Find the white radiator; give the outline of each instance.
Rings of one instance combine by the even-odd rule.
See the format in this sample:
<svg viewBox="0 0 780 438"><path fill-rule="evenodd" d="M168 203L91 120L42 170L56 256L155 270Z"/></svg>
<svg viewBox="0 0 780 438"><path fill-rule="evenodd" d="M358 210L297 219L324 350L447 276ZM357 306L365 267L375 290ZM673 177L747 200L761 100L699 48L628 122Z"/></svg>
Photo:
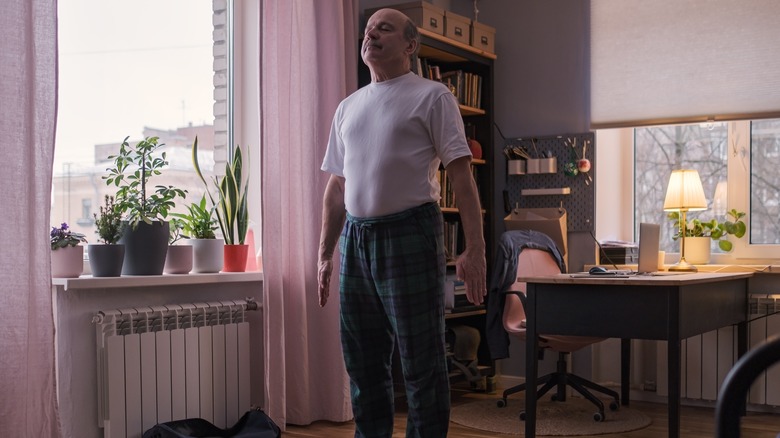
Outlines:
<svg viewBox="0 0 780 438"><path fill-rule="evenodd" d="M257 303L251 300L197 303L102 311L96 314L93 321L97 329L98 409L98 420L106 438L140 438L144 431L159 423L188 418L203 418L220 427L232 426L250 407L250 352L249 325L245 311L258 309Z"/></svg>
<svg viewBox="0 0 780 438"><path fill-rule="evenodd" d="M711 401L716 400L725 377L736 361L737 351L736 327L726 327L686 339L682 342L681 363L681 397L689 399ZM780 333L780 295L752 295L750 302L750 321L748 325L748 345L749 349L761 342L771 335ZM751 386L748 403L773 407L780 406L780 365L775 365L762 374ZM666 342L657 342L657 374L658 378L657 393L664 396L668 396L667 351Z"/></svg>

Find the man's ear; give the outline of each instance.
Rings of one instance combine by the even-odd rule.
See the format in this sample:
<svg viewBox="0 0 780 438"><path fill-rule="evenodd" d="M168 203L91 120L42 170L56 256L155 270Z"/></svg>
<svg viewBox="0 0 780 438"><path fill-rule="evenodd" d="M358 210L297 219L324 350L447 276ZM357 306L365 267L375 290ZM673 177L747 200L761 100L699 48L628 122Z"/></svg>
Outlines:
<svg viewBox="0 0 780 438"><path fill-rule="evenodd" d="M409 56L417 50L418 42L415 40L410 40L406 50L408 56Z"/></svg>

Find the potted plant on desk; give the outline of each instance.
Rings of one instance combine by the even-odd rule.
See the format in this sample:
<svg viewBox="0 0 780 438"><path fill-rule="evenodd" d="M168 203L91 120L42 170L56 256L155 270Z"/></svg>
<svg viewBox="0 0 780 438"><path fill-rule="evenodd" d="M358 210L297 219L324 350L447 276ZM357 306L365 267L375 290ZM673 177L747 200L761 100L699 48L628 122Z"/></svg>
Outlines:
<svg viewBox="0 0 780 438"><path fill-rule="evenodd" d="M711 254L711 241L717 241L720 249L725 252L730 252L733 248L733 243L727 239L730 234L740 239L746 232L746 225L743 221L745 213L732 209L726 213L727 220L720 222L716 219L707 220L693 219L684 225L685 235L685 260L692 264L704 264L709 263ZM667 215L668 219L674 221L675 233L672 239L676 241L682 235L679 212L672 212Z"/></svg>
<svg viewBox="0 0 780 438"><path fill-rule="evenodd" d="M63 222L59 227L52 227L50 234L51 244L51 272L53 278L76 278L80 276L83 271L83 253L84 247L79 243L88 243L85 235L71 231L67 223Z"/></svg>
<svg viewBox="0 0 780 438"><path fill-rule="evenodd" d="M248 183L248 174L244 172L243 154L240 146L236 146L232 159L225 163L225 175L220 178L215 177L213 182L218 192L218 196L216 202L208 190L208 184L202 174L197 158L197 137L193 145L193 162L196 172L206 186L208 195L216 209L217 220L225 242L223 272L244 272L246 267L248 248L245 242L249 224L247 199Z"/></svg>
<svg viewBox="0 0 780 438"><path fill-rule="evenodd" d="M223 262L224 240L216 238L215 231L218 227L217 222L213 215L214 208L207 207L205 194L199 202L187 205L188 213L170 213L174 217L180 219L183 226L183 233L189 240L193 248L193 263L192 272L199 273L216 273L222 270Z"/></svg>
<svg viewBox="0 0 780 438"><path fill-rule="evenodd" d="M118 154L107 157L114 161L113 167L107 169L110 174L104 178L107 185L117 187L116 200L116 208L125 215L127 225L120 241L125 245L125 256L122 273L126 275L160 275L163 271L168 248L169 224L166 220L168 214L175 206L175 198L186 198L186 191L172 186L157 185L152 193L150 186L150 177L160 175L168 163L165 152L158 153L159 148L165 145L156 137L147 137L131 147L126 136L120 147Z"/></svg>
<svg viewBox="0 0 780 438"><path fill-rule="evenodd" d="M117 277L121 275L124 258L125 249L124 245L118 243L123 233L124 229L121 212L116 208L114 196L105 195L104 206L99 207L99 214L94 213L95 224L100 243L89 244L87 248L91 272L93 277Z"/></svg>

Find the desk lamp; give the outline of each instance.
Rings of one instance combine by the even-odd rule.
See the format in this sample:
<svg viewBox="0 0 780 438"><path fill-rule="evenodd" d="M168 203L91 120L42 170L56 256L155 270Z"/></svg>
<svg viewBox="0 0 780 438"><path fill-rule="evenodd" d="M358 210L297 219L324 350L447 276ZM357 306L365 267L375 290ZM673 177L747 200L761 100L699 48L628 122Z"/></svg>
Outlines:
<svg viewBox="0 0 780 438"><path fill-rule="evenodd" d="M706 210L707 204L699 174L696 170L686 169L672 171L669 182L663 207L664 211L679 211L681 215L680 225L681 229L680 250L680 261L676 264L669 267L669 271L679 271L696 272L698 268L686 262L685 257L685 238L687 221L686 216L687 211L697 211Z"/></svg>

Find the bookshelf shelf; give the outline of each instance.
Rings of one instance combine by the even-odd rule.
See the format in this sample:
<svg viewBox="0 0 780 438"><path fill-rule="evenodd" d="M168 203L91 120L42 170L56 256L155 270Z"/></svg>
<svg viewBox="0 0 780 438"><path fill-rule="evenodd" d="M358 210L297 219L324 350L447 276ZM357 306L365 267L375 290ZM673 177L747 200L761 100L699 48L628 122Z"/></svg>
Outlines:
<svg viewBox="0 0 780 438"><path fill-rule="evenodd" d="M459 106L461 114L463 116L486 115L486 111L482 109L464 105L459 105Z"/></svg>
<svg viewBox="0 0 780 438"><path fill-rule="evenodd" d="M493 60L497 59L495 54L478 49L424 29L418 28L421 35L428 40L428 43L423 42L423 46L420 49L420 56L436 58L446 61L455 62L468 61L469 57L463 55L460 51L468 53L472 56L475 55L486 59Z"/></svg>

